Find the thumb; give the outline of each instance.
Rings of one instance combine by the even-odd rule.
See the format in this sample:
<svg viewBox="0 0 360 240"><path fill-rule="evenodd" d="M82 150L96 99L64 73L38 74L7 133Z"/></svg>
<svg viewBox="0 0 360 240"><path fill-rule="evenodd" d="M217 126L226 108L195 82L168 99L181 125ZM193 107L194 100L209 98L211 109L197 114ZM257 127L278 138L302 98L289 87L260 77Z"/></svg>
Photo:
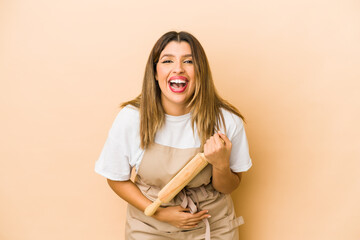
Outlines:
<svg viewBox="0 0 360 240"><path fill-rule="evenodd" d="M183 212L190 212L190 209L188 208L182 208L180 205L181 209L180 211Z"/></svg>
<svg viewBox="0 0 360 240"><path fill-rule="evenodd" d="M231 147L231 142L226 135L219 131L218 132L218 133L221 139L224 141L225 145L225 146L229 146L230 145Z"/></svg>

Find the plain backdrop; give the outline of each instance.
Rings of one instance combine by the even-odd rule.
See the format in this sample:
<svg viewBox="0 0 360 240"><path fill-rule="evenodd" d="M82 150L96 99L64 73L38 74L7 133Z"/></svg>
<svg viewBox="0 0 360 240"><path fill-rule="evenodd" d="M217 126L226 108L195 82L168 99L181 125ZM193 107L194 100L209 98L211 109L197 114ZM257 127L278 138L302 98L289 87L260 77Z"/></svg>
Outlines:
<svg viewBox="0 0 360 240"><path fill-rule="evenodd" d="M115 240L123 239L126 204L111 191L103 177L94 173L94 167L121 102L134 98L140 91L147 57L155 41L164 33L171 30L185 30L195 35L205 48L219 93L239 108L246 118L246 126L253 166L244 176L241 185L233 194L237 214L243 216L246 223L239 227L240 240L360 240L360 96L360 2L355 0L299 0L213 1L205 0L164 1L78 0L51 1L39 0L0 0L0 240L7 240L96 240L100 239Z"/></svg>

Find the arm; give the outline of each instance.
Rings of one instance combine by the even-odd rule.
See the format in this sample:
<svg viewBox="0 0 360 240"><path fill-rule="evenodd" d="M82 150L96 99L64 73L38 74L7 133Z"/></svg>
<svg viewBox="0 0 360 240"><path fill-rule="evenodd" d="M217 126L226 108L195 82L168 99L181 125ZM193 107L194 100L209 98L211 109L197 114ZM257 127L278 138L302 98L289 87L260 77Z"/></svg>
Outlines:
<svg viewBox="0 0 360 240"><path fill-rule="evenodd" d="M241 173L235 173L230 170L230 169L223 172L213 168L213 181L212 183L215 189L220 192L225 193L229 193L229 194L237 188L241 180Z"/></svg>
<svg viewBox="0 0 360 240"><path fill-rule="evenodd" d="M150 204L152 203L151 201L144 196L140 190L131 180L123 181L113 181L109 179L107 179L107 181L112 190L119 196L124 200L135 207L142 211Z"/></svg>
<svg viewBox="0 0 360 240"><path fill-rule="evenodd" d="M208 210L204 210L194 214L189 213L189 209L185 209L180 206L173 206L175 207L158 208L158 209L153 216L156 219L160 221L166 222L176 227L184 229L188 229L196 227L201 220L210 216L207 214ZM144 196L138 187L130 180L126 181L113 181L108 178L108 184L116 194L129 203L143 212L147 206L151 204L152 202Z"/></svg>
<svg viewBox="0 0 360 240"><path fill-rule="evenodd" d="M218 191L224 193L230 193L235 190L238 186L241 180L241 173L235 173L231 171L230 166L230 157L232 145L231 141L223 134L219 132L210 137L207 141L204 146L204 153L209 163L212 164L213 169L212 172L213 176L212 183L214 188Z"/></svg>

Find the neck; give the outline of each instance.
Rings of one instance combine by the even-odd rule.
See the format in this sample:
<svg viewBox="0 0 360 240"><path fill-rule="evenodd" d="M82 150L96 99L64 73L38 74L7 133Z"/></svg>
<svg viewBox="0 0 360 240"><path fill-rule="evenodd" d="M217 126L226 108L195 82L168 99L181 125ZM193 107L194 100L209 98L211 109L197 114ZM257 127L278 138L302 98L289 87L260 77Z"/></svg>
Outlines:
<svg viewBox="0 0 360 240"><path fill-rule="evenodd" d="M162 105L164 110L166 114L174 116L179 116L184 115L190 112L190 108L189 108L184 104L176 104L166 103L162 102Z"/></svg>

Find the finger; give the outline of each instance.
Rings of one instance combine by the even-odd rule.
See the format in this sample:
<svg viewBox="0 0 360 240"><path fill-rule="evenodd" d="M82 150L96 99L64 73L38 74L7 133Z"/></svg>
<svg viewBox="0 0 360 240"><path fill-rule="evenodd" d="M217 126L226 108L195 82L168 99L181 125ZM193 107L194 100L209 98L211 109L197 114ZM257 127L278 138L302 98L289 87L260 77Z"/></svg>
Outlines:
<svg viewBox="0 0 360 240"><path fill-rule="evenodd" d="M203 210L201 211L200 211L192 215L192 218L196 219L194 218L199 218L206 214L208 214L208 210Z"/></svg>
<svg viewBox="0 0 360 240"><path fill-rule="evenodd" d="M220 137L225 143L226 147L228 145L231 145L231 142L226 135L219 131L218 132L218 133Z"/></svg>
<svg viewBox="0 0 360 240"><path fill-rule="evenodd" d="M194 221L201 221L201 220L206 218L210 218L212 216L209 214L204 214L195 218L192 218L188 220L189 222Z"/></svg>
<svg viewBox="0 0 360 240"><path fill-rule="evenodd" d="M206 140L206 144L210 146L211 146L215 143L216 143L214 136L215 135L211 136Z"/></svg>
<svg viewBox="0 0 360 240"><path fill-rule="evenodd" d="M208 217L204 217L203 216L195 218L187 219L186 224L186 225L190 225L197 224L201 221L203 221L201 220Z"/></svg>
<svg viewBox="0 0 360 240"><path fill-rule="evenodd" d="M190 213L190 208L183 208L180 206L178 207L182 208L179 210L182 212Z"/></svg>
<svg viewBox="0 0 360 240"><path fill-rule="evenodd" d="M203 210L202 210L196 213L196 214L200 215L205 214L209 212L209 210L205 209Z"/></svg>
<svg viewBox="0 0 360 240"><path fill-rule="evenodd" d="M219 138L218 134L216 134L211 137L212 141L212 151L215 152L219 149L218 148L223 146L223 144L221 144L221 140L219 140L220 136Z"/></svg>
<svg viewBox="0 0 360 240"><path fill-rule="evenodd" d="M196 221L191 221L187 222L187 224L185 225L189 226L198 225L199 223L202 219L200 219Z"/></svg>
<svg viewBox="0 0 360 240"><path fill-rule="evenodd" d="M208 214L207 214L205 215L204 215L198 218L192 219L187 222L187 224L197 224L204 219L212 217Z"/></svg>
<svg viewBox="0 0 360 240"><path fill-rule="evenodd" d="M195 224L193 225L188 225L190 226L184 225L179 227L179 228L184 229L189 229L194 228L198 226L199 225Z"/></svg>
<svg viewBox="0 0 360 240"><path fill-rule="evenodd" d="M214 141L213 137L209 137L211 138L207 139L206 144L204 146L204 152L209 153L214 151Z"/></svg>
<svg viewBox="0 0 360 240"><path fill-rule="evenodd" d="M216 133L215 135L214 133L214 138L216 146L220 148L224 147L226 145L225 141L221 138L220 134Z"/></svg>

